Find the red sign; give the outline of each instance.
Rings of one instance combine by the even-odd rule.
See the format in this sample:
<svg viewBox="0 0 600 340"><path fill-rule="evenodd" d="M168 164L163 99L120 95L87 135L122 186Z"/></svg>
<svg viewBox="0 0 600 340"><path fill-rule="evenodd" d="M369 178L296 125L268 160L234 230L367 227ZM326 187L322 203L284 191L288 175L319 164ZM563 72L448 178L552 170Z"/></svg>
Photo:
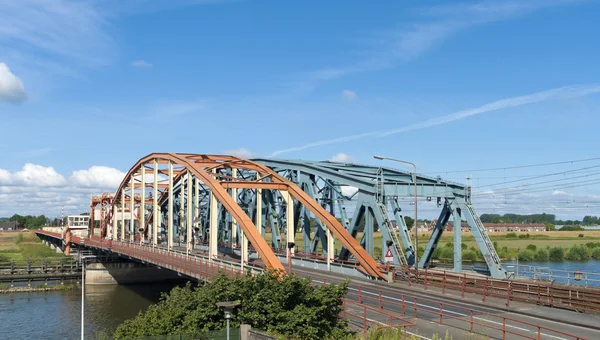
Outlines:
<svg viewBox="0 0 600 340"><path fill-rule="evenodd" d="M388 248L388 249L385 255L385 262L393 262L393 255L391 251L392 250Z"/></svg>

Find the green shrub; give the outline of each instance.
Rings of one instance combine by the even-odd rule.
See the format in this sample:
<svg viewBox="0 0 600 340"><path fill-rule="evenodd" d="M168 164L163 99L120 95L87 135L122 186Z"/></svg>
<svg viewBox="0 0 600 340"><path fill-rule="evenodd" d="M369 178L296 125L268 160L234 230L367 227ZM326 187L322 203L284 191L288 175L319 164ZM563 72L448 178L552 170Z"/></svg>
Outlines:
<svg viewBox="0 0 600 340"><path fill-rule="evenodd" d="M513 232L510 232L506 234L506 238L517 238L517 234Z"/></svg>
<svg viewBox="0 0 600 340"><path fill-rule="evenodd" d="M565 256L564 251L564 249L560 247L553 247L549 249L549 260L554 261L563 261Z"/></svg>
<svg viewBox="0 0 600 340"><path fill-rule="evenodd" d="M476 253L470 250L465 250L467 251L463 251L462 256L463 261L476 261L477 259L477 257Z"/></svg>
<svg viewBox="0 0 600 340"><path fill-rule="evenodd" d="M545 262L549 260L549 253L546 249L540 248L541 249L537 249L534 256L534 260L537 262Z"/></svg>
<svg viewBox="0 0 600 340"><path fill-rule="evenodd" d="M445 247L443 247L440 252L439 257L440 255L440 259L451 260L453 261L454 256L454 252L453 248Z"/></svg>
<svg viewBox="0 0 600 340"><path fill-rule="evenodd" d="M586 242L586 247L591 248L589 249L593 249L599 247L600 247L600 242L588 242L587 244Z"/></svg>
<svg viewBox="0 0 600 340"><path fill-rule="evenodd" d="M519 251L518 256L519 261L523 261L528 262L533 261L534 257L534 253L533 251L528 249L524 249L524 250Z"/></svg>
<svg viewBox="0 0 600 340"><path fill-rule="evenodd" d="M136 338L172 334L187 334L199 337L208 331L226 328L222 310L215 305L218 301L238 301L242 304L234 310L231 327L237 328L243 322L255 328L277 334L286 339L343 339L348 335L346 321L338 317L342 310L342 299L347 293L347 282L338 285L314 286L310 284L310 279L301 279L293 275L285 275L281 280L276 273L266 273L254 276L248 274L240 278L229 279L222 273L210 283L194 288L189 284L184 287L176 287L158 303L150 306L146 312L140 312L137 316L122 323L116 330L113 337L117 339L128 338Z"/></svg>
<svg viewBox="0 0 600 340"><path fill-rule="evenodd" d="M600 259L600 247L595 247L597 248L594 248L592 252L591 257L595 259Z"/></svg>
<svg viewBox="0 0 600 340"><path fill-rule="evenodd" d="M537 250L537 246L533 244L528 244L530 245L526 245L528 246L525 248L531 250L535 252Z"/></svg>
<svg viewBox="0 0 600 340"><path fill-rule="evenodd" d="M436 247L432 254L432 259L438 260L439 258L440 260L441 247Z"/></svg>
<svg viewBox="0 0 600 340"><path fill-rule="evenodd" d="M590 256L590 252L588 248L583 245L575 245L570 248L566 257L570 260L576 261L587 260L588 260Z"/></svg>

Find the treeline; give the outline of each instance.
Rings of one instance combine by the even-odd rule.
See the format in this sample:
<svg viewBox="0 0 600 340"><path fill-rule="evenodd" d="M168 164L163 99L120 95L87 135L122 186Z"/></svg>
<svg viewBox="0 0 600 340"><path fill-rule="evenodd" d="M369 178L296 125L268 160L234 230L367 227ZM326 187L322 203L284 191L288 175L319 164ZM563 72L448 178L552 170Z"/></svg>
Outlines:
<svg viewBox="0 0 600 340"><path fill-rule="evenodd" d="M590 215L586 216L581 220L557 220L555 214L548 214L544 213L540 214L531 214L529 215L513 214L508 213L503 215L495 214L483 214L479 217L483 223L496 223L500 224L505 223L522 223L526 224L531 223L536 223L558 225L582 226L599 225L600 223L600 217Z"/></svg>
<svg viewBox="0 0 600 340"><path fill-rule="evenodd" d="M549 214L544 213L540 214L523 215L517 214L506 214L502 215L496 214L483 214L479 217L483 223L526 223L557 224L556 217L554 214Z"/></svg>
<svg viewBox="0 0 600 340"><path fill-rule="evenodd" d="M23 216L15 213L12 217L8 218L0 218L0 221L18 222L17 223L18 228L38 229L46 225L59 225L61 220L56 218L52 220L44 215L35 216L31 215L27 215Z"/></svg>

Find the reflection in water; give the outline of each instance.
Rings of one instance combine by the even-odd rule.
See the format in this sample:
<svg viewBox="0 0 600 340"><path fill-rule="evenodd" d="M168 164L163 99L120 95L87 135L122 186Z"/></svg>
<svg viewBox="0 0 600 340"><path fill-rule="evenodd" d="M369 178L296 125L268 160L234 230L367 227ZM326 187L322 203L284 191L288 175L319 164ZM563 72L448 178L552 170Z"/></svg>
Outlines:
<svg viewBox="0 0 600 340"><path fill-rule="evenodd" d="M81 289L76 289L71 291L41 292L33 293L0 294L0 315L2 319L2 327L0 327L0 339L80 339L81 305ZM86 286L86 299L85 318L86 338L94 339L97 332L104 332L111 334L121 322L136 315L139 311L147 309L149 305L158 301L161 293L170 291L175 284L149 284L147 285L126 285Z"/></svg>

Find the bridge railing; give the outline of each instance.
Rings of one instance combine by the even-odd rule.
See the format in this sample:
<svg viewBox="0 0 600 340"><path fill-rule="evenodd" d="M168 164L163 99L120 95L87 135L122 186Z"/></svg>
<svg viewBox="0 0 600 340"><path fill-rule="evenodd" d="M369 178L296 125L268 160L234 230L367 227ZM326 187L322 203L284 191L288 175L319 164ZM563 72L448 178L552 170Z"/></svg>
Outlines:
<svg viewBox="0 0 600 340"><path fill-rule="evenodd" d="M440 289L443 294L448 290L460 291L463 298L466 293L481 295L484 303L489 296L506 300L506 305L510 306L511 301L517 301L542 305L573 309L579 311L594 313L600 312L600 289L547 284L523 281L494 279L487 276L462 274L443 270L414 269L405 267L395 274L395 278L402 281L406 281L409 286L413 284L422 284L425 290L432 286Z"/></svg>
<svg viewBox="0 0 600 340"><path fill-rule="evenodd" d="M468 308L458 305L437 300L419 297L391 290L374 288L353 283L350 282L346 302L352 301L360 305L366 305L388 313L393 312L400 315L400 319L407 317L426 319L432 322L464 330L474 334L479 334L495 338L508 339L527 339L538 340L548 338L571 339L583 340L585 337L544 326L501 315ZM338 280L323 279L323 285L342 282Z"/></svg>

